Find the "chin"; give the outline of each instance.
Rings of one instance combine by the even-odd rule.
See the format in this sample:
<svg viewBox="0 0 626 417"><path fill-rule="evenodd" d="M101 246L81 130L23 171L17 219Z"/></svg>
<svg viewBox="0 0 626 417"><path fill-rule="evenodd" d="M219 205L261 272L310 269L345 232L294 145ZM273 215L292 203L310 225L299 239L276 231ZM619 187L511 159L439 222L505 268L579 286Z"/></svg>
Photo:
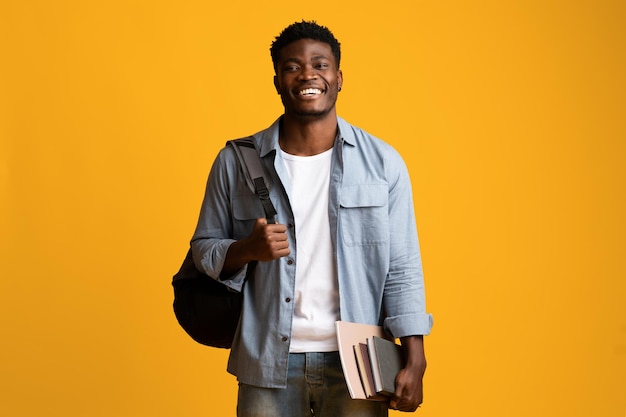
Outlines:
<svg viewBox="0 0 626 417"><path fill-rule="evenodd" d="M318 110L314 109L292 109L290 113L294 115L299 117L303 117L318 118L326 116L334 109L334 106L330 108L320 109Z"/></svg>

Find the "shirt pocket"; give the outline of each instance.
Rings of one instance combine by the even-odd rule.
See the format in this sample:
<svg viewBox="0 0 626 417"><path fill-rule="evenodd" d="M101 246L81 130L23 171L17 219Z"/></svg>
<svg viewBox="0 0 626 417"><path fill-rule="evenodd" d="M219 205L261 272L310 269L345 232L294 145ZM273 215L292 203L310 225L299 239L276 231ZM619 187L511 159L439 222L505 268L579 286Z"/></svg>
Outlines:
<svg viewBox="0 0 626 417"><path fill-rule="evenodd" d="M385 244L389 241L388 207L388 184L359 184L342 187L339 199L340 201L339 224L344 243L349 246L371 246Z"/></svg>
<svg viewBox="0 0 626 417"><path fill-rule="evenodd" d="M261 203L256 195L249 193L251 194L238 194L234 196L232 201L233 223L233 229L234 239L240 239L249 236L253 229L256 219L260 218L265 216Z"/></svg>

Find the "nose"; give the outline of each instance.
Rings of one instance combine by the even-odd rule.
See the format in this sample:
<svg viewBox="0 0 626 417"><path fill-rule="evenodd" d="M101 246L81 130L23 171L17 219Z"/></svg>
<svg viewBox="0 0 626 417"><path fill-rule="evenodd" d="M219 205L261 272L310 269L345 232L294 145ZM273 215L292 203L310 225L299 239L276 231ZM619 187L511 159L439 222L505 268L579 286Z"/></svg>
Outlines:
<svg viewBox="0 0 626 417"><path fill-rule="evenodd" d="M304 80L310 80L315 79L317 78L317 74L313 66L309 65L304 65L306 66L303 66L299 75L299 79Z"/></svg>

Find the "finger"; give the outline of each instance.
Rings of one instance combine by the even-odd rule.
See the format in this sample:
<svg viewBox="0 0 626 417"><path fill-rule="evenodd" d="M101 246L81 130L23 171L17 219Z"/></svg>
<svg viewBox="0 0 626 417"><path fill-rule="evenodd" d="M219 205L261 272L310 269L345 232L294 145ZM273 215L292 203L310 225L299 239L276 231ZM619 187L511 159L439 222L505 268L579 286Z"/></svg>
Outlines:
<svg viewBox="0 0 626 417"><path fill-rule="evenodd" d="M288 238L286 233L282 233L278 232L270 235L270 240L274 241L275 242L285 242L289 239Z"/></svg>
<svg viewBox="0 0 626 417"><path fill-rule="evenodd" d="M411 401L407 399L400 399L392 404L390 401L390 408L397 410L399 410L405 412L412 412L416 411L419 407L421 403L416 403Z"/></svg>
<svg viewBox="0 0 626 417"><path fill-rule="evenodd" d="M267 230L273 233L285 233L287 229L286 225L276 223L278 224L268 224L267 226Z"/></svg>

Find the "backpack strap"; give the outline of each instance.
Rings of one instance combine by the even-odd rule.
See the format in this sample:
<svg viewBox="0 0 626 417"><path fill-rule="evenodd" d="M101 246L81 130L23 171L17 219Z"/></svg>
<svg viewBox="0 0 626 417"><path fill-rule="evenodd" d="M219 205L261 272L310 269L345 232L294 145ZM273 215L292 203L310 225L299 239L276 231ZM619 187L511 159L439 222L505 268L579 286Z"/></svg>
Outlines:
<svg viewBox="0 0 626 417"><path fill-rule="evenodd" d="M263 207L267 221L271 224L275 223L275 217L277 213L269 197L269 189L270 179L263 165L256 143L252 137L248 137L240 139L227 141L227 144L232 146L239 161L247 184L251 191L255 193L259 198Z"/></svg>

